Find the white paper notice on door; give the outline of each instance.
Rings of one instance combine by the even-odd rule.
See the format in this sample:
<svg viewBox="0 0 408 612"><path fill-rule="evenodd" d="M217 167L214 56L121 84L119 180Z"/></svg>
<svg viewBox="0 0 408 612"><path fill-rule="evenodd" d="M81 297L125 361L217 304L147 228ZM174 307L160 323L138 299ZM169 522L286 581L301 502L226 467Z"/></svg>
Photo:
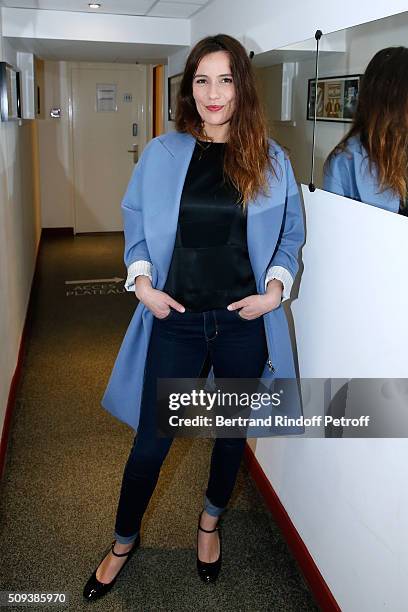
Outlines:
<svg viewBox="0 0 408 612"><path fill-rule="evenodd" d="M106 84L96 83L96 108L97 112L113 111L117 111L117 88L116 84Z"/></svg>

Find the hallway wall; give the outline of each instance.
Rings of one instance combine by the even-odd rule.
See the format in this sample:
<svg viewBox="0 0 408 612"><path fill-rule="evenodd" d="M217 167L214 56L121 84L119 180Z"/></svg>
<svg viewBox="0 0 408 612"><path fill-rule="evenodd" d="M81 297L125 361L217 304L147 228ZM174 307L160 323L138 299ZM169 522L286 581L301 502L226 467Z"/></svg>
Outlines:
<svg viewBox="0 0 408 612"><path fill-rule="evenodd" d="M38 167L38 150L36 121L23 120L21 127L16 121L0 122L0 305L0 430L2 430L12 378L16 367L22 332L25 320L41 229L37 171ZM16 52L2 36L0 20L0 59L16 66Z"/></svg>
<svg viewBox="0 0 408 612"><path fill-rule="evenodd" d="M45 119L39 122L39 147L41 163L40 169L41 183L41 205L42 227L46 228L65 227L73 227L73 196L71 151L69 125L69 62L44 61L44 90L43 103L45 111ZM61 107L61 117L57 119L51 118L49 112L52 107Z"/></svg>

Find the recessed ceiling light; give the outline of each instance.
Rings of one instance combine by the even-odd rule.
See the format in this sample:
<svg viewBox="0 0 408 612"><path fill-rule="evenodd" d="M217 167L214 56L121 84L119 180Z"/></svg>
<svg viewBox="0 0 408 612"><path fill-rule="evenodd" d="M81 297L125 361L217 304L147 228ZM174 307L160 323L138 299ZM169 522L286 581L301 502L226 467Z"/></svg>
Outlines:
<svg viewBox="0 0 408 612"><path fill-rule="evenodd" d="M99 2L91 2L88 4L89 8L93 9L97 9L101 7L101 3Z"/></svg>

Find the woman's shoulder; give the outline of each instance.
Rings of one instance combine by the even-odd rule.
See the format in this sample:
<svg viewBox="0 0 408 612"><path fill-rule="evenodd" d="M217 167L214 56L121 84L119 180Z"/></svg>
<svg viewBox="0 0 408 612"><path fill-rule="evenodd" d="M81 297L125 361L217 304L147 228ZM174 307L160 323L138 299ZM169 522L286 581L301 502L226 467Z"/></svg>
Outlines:
<svg viewBox="0 0 408 612"><path fill-rule="evenodd" d="M271 155L276 157L281 156L288 158L288 155L280 144L272 138L268 137L269 153Z"/></svg>
<svg viewBox="0 0 408 612"><path fill-rule="evenodd" d="M344 144L341 149L337 150L335 149L332 156L333 158L346 159L350 160L357 155L358 156L366 156L365 150L358 135L354 135L346 140Z"/></svg>
<svg viewBox="0 0 408 612"><path fill-rule="evenodd" d="M362 147L361 141L359 135L356 135L349 137L346 142L346 148L351 152L357 151L361 151Z"/></svg>
<svg viewBox="0 0 408 612"><path fill-rule="evenodd" d="M169 149L175 148L179 145L185 144L189 140L193 138L190 134L186 133L179 132L173 131L168 132L152 138L150 140L145 147L143 151L151 151L163 146Z"/></svg>
<svg viewBox="0 0 408 612"><path fill-rule="evenodd" d="M191 134L190 134L186 132L181 132L174 130L170 130L172 131L167 132L156 137L156 139L166 143L171 142L182 142L192 138Z"/></svg>
<svg viewBox="0 0 408 612"><path fill-rule="evenodd" d="M194 140L193 136L186 132L170 131L160 135L151 140L156 141L167 148L175 148L188 142Z"/></svg>
<svg viewBox="0 0 408 612"><path fill-rule="evenodd" d="M324 166L324 175L335 174L356 174L356 168L360 168L360 162L364 160L367 156L367 154L358 135L350 136L339 148L335 147L329 155Z"/></svg>
<svg viewBox="0 0 408 612"><path fill-rule="evenodd" d="M355 199L359 199L359 195L356 184L358 177L362 171L362 167L361 163L366 155L365 151L357 134L348 138L340 147L333 150L328 157L324 165L323 170L324 179L323 182L323 189L347 197Z"/></svg>

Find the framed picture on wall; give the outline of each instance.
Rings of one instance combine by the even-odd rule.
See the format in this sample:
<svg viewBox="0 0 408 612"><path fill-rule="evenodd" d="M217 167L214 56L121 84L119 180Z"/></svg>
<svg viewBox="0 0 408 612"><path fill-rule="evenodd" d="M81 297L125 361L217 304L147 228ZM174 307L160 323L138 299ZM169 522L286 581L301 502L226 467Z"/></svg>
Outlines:
<svg viewBox="0 0 408 612"><path fill-rule="evenodd" d="M2 121L16 120L21 118L20 78L18 70L6 62L0 62L0 116Z"/></svg>
<svg viewBox="0 0 408 612"><path fill-rule="evenodd" d="M344 122L352 122L357 103L361 75L349 75L338 77L330 77L318 79L317 88L317 103L316 120L321 121ZM316 98L316 83L315 79L308 79L307 120L314 120Z"/></svg>
<svg viewBox="0 0 408 612"><path fill-rule="evenodd" d="M177 96L183 73L179 73L168 78L168 121L175 121L176 106Z"/></svg>

